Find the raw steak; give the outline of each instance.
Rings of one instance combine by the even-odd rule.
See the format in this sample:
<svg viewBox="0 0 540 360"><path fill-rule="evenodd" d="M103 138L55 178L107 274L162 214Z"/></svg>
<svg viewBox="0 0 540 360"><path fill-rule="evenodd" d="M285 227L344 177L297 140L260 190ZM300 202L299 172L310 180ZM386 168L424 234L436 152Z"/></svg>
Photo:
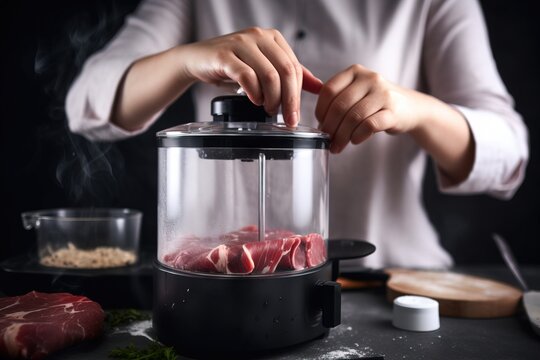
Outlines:
<svg viewBox="0 0 540 360"><path fill-rule="evenodd" d="M231 232L215 238L201 238L198 242L189 237L185 243L163 257L165 263L175 268L185 270L203 272L233 274L263 274L274 273L276 269L285 270L298 270L319 265L326 260L326 248L322 236L318 234L298 235L286 230L270 230L266 232L264 241L258 241L258 228L254 226L247 226L237 231Z"/></svg>
<svg viewBox="0 0 540 360"><path fill-rule="evenodd" d="M77 296L67 293L41 293L33 291L21 296L0 298L0 357L34 359L41 359L55 351L86 339L94 338L102 333L105 315L100 305L83 296Z"/></svg>

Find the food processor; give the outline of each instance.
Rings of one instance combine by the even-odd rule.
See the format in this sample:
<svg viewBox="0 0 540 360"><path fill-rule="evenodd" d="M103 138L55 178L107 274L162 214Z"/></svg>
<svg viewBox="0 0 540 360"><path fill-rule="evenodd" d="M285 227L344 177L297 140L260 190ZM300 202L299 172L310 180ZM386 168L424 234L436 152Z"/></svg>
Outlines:
<svg viewBox="0 0 540 360"><path fill-rule="evenodd" d="M154 297L153 326L159 340L187 355L248 354L297 344L323 336L340 323L341 288L336 280L340 259L366 256L375 250L371 244L361 241L328 239L329 157L329 136L323 132L304 126L292 128L265 113L264 108L254 105L244 94L215 97L211 104L212 121L181 125L158 132L158 249L154 269Z"/></svg>

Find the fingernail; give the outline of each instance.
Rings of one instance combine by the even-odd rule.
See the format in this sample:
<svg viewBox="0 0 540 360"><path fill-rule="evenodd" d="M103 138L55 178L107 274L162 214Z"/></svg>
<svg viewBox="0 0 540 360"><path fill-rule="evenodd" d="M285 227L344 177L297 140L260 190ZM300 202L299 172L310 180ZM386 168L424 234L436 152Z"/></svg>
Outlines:
<svg viewBox="0 0 540 360"><path fill-rule="evenodd" d="M294 112L290 114L287 120L287 124L291 126L292 127L296 127L298 124L298 112Z"/></svg>

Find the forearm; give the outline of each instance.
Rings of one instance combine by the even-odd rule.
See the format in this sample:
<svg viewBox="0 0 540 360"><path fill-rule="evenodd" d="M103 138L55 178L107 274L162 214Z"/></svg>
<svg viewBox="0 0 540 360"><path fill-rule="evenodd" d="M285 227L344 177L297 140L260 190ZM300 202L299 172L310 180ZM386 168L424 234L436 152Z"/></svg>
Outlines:
<svg viewBox="0 0 540 360"><path fill-rule="evenodd" d="M124 129L132 131L142 128L151 117L170 104L181 95L196 81L187 75L182 64L182 47L178 46L163 52L137 60L127 71L117 90L111 116L111 122Z"/></svg>
<svg viewBox="0 0 540 360"><path fill-rule="evenodd" d="M449 105L431 96L410 90L410 95L416 104L415 106L418 111L418 121L417 126L409 132L417 143L432 157L440 171L444 174L448 185L454 185L464 181L472 170L475 156L475 143L470 129L466 120L461 113Z"/></svg>

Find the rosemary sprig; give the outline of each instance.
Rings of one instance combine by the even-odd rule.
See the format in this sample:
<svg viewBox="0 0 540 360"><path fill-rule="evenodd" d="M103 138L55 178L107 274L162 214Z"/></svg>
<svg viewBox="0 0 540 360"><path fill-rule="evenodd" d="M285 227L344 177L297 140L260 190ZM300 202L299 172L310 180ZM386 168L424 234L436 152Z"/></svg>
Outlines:
<svg viewBox="0 0 540 360"><path fill-rule="evenodd" d="M122 348L118 348L111 350L109 354L109 358L127 360L177 360L178 356L173 348L162 345L157 342L154 342L149 344L146 348L139 348L132 344Z"/></svg>
<svg viewBox="0 0 540 360"><path fill-rule="evenodd" d="M116 309L114 310L110 310L106 312L106 322L108 326L112 328L118 326L127 324L135 321L146 320L150 319L150 315L135 309Z"/></svg>

